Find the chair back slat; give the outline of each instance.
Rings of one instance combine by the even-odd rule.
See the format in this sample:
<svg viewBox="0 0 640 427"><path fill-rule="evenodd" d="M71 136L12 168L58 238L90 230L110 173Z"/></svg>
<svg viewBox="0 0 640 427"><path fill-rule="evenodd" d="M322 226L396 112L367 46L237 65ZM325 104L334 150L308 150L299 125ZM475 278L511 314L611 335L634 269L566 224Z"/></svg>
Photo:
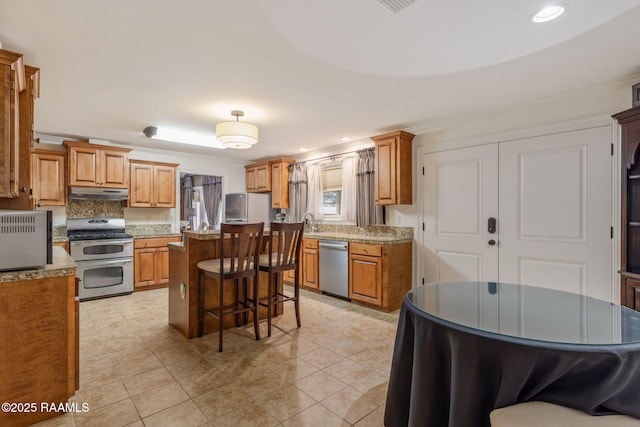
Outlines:
<svg viewBox="0 0 640 427"><path fill-rule="evenodd" d="M257 265L263 235L264 223L241 224L233 224L223 223L221 227L220 252L220 271L224 271L226 276L242 276L255 271L255 266ZM225 259L228 263L225 267Z"/></svg>
<svg viewBox="0 0 640 427"><path fill-rule="evenodd" d="M269 252L272 254L269 259L269 267L281 268L288 266L295 266L298 262L300 254L304 223L275 223L271 223L269 242Z"/></svg>

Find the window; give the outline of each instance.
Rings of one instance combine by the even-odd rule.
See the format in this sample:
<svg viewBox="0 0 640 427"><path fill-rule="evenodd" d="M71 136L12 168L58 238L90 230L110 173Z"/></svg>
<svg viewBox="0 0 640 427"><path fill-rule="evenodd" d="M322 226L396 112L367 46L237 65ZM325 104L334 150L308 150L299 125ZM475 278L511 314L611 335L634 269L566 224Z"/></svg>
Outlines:
<svg viewBox="0 0 640 427"><path fill-rule="evenodd" d="M321 213L326 216L340 216L341 212L340 209L342 185L342 167L341 162L328 162L323 164L322 175L322 199L320 209Z"/></svg>

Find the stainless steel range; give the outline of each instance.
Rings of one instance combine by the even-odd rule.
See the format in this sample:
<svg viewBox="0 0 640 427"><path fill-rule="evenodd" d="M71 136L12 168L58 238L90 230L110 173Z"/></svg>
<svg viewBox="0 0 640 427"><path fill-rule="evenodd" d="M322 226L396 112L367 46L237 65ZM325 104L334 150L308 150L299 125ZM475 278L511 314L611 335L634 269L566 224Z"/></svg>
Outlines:
<svg viewBox="0 0 640 427"><path fill-rule="evenodd" d="M125 221L121 218L79 218L67 220L67 233L70 243L70 255L78 265L78 275L80 282L78 293L80 300L84 300L131 293L133 289L134 276L133 265L133 237L125 233Z"/></svg>

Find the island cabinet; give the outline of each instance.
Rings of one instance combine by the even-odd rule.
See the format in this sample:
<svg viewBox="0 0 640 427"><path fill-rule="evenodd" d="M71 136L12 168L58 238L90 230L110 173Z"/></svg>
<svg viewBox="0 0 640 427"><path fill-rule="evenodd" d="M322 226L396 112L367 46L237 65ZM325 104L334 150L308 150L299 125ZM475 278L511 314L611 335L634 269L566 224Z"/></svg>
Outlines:
<svg viewBox="0 0 640 427"><path fill-rule="evenodd" d="M200 277L197 263L206 259L218 258L220 231L195 232L186 231L182 243L169 243L169 324L189 339L197 336L200 293ZM207 284L212 283L206 287L205 304L210 309L217 308L217 303L219 296L219 286L217 281L207 278ZM235 304L237 297L234 292L235 288L230 280L224 290L224 298L225 304ZM266 272L260 272L259 285L259 298L267 298L267 281L268 277ZM203 334L209 334L217 331L217 320L210 316L205 316L204 330ZM223 328L236 327L234 316L225 316L223 320ZM267 319L266 307L260 307L259 314L259 319ZM263 247L265 247L269 236L264 236ZM252 315L248 314L248 322L252 322ZM276 316L281 313L281 309L276 309Z"/></svg>
<svg viewBox="0 0 640 427"><path fill-rule="evenodd" d="M376 204L381 205L412 204L412 140L414 135L403 131L399 131L376 136L371 138L375 143L376 172L375 177L375 194Z"/></svg>
<svg viewBox="0 0 640 427"><path fill-rule="evenodd" d="M116 188L128 189L129 184L129 162L128 157L130 149L92 144L85 141L63 141L68 151L68 182L69 186Z"/></svg>
<svg viewBox="0 0 640 427"><path fill-rule="evenodd" d="M640 105L612 116L620 123L621 133L621 251L621 266L620 270L621 280L621 305L640 311Z"/></svg>
<svg viewBox="0 0 640 427"><path fill-rule="evenodd" d="M404 296L411 288L411 270L412 246L411 242L392 244L374 244L350 242L349 247L349 296L352 301L382 309L386 311L392 311L400 308Z"/></svg>
<svg viewBox="0 0 640 427"><path fill-rule="evenodd" d="M22 55L0 49L0 78L3 82L0 86L0 153L0 208L7 209L32 210L34 206L29 189L31 188L31 163L30 151L34 145L34 134L33 130L34 114L34 99L39 98L39 68L23 65Z"/></svg>
<svg viewBox="0 0 640 427"><path fill-rule="evenodd" d="M170 237L144 238L134 238L134 290L136 291L166 287L169 282L169 250L167 244L171 242L177 242L182 239L178 236Z"/></svg>
<svg viewBox="0 0 640 427"><path fill-rule="evenodd" d="M33 201L37 207L46 206L65 206L67 198L66 196L65 173L66 153L64 152L37 148L31 153L32 179L32 184L31 184Z"/></svg>
<svg viewBox="0 0 640 427"><path fill-rule="evenodd" d="M270 192L272 188L270 162L263 162L245 166L246 176L246 192Z"/></svg>
<svg viewBox="0 0 640 427"><path fill-rule="evenodd" d="M319 268L319 240L312 238L303 238L301 254L302 262L301 261L302 281L301 286L307 289L319 292L319 277L320 273Z"/></svg>
<svg viewBox="0 0 640 427"><path fill-rule="evenodd" d="M176 169L179 164L153 162L137 160L130 160L130 169L129 207L175 208L176 204Z"/></svg>
<svg viewBox="0 0 640 427"><path fill-rule="evenodd" d="M271 174L272 208L279 209L289 209L289 165L294 162L293 160L279 159L270 162Z"/></svg>
<svg viewBox="0 0 640 427"><path fill-rule="evenodd" d="M53 252L53 263L40 269L0 273L0 323L2 330L0 337L0 401L25 405L15 412L0 411L0 425L6 427L31 425L42 420L60 415L60 412L43 410L42 403L49 406L65 404L78 388L79 376L79 315L76 294L76 277L77 267L69 255L56 246Z"/></svg>

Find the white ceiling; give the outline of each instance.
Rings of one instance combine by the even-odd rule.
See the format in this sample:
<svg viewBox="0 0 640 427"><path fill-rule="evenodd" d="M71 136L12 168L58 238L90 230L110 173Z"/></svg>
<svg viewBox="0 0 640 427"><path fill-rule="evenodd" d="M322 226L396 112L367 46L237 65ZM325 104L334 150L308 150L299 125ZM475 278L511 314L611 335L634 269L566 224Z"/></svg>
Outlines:
<svg viewBox="0 0 640 427"><path fill-rule="evenodd" d="M26 63L41 68L41 96L36 105L36 129L37 133L106 140L120 144L212 154L212 149L148 140L141 132L147 126L172 126L195 132L214 133L217 121L232 120L231 109L245 110L244 120L257 124L260 130L260 142L250 150L215 150L215 155L247 162L282 155L296 156L300 147L316 150L341 143L339 138L346 135L358 140L393 130L406 129L483 113L624 79L640 73L640 0L563 0L568 11L556 21L534 25L528 18L545 0L419 0L395 15L373 0L6 0L0 0L0 39L4 48L25 54Z"/></svg>

